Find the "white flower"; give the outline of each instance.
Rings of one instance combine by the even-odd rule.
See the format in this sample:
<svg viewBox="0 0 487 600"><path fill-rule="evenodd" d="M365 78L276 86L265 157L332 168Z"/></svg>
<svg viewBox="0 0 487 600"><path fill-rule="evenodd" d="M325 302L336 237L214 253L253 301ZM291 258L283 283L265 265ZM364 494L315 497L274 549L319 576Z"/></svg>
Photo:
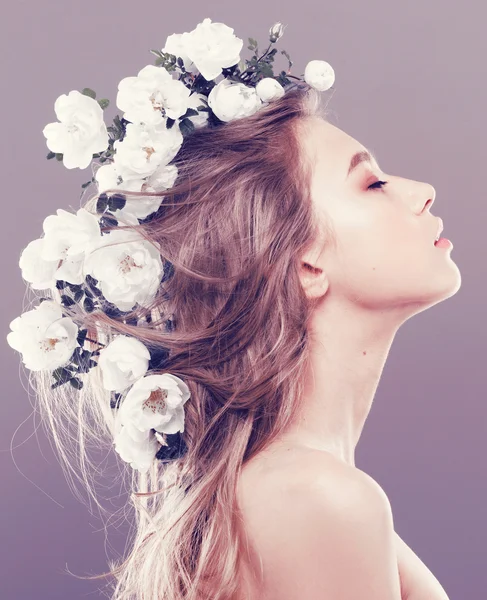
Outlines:
<svg viewBox="0 0 487 600"><path fill-rule="evenodd" d="M22 276L24 280L28 281L33 289L41 290L53 287L55 284L55 275L59 264L59 260L46 261L42 257L42 251L44 243L44 239L40 238L30 242L24 249L21 254L19 261L19 266L22 272Z"/></svg>
<svg viewBox="0 0 487 600"><path fill-rule="evenodd" d="M115 449L124 461L130 463L133 468L145 473L152 464L159 445L157 438L159 433L173 434L184 431L184 405L190 397L189 387L180 378L168 373L151 375L138 380L132 387L118 409L115 424L116 431L114 438ZM152 430L156 431L155 435Z"/></svg>
<svg viewBox="0 0 487 600"><path fill-rule="evenodd" d="M270 41L274 43L281 38L284 32L284 28L282 24L283 23L277 22L270 28L269 33L270 37Z"/></svg>
<svg viewBox="0 0 487 600"><path fill-rule="evenodd" d="M124 180L120 174L115 163L100 166L95 175L100 194L106 190L120 188L120 190L131 192L131 191L142 192L146 191L153 192L171 188L173 186L178 175L178 168L174 165L164 165L157 170L151 175L144 178ZM126 203L123 209L118 209L113 212L115 217L131 214L139 219L143 219L154 212L158 210L163 199L162 197L134 197L130 198L127 194Z"/></svg>
<svg viewBox="0 0 487 600"><path fill-rule="evenodd" d="M118 86L118 92L116 102L117 107L124 112L123 117L133 123L143 122L148 125L157 125L164 121L166 117L177 119L187 111L190 91L182 82L174 78L166 69L152 65L147 65L139 71L137 76L127 77L121 80Z"/></svg>
<svg viewBox="0 0 487 600"><path fill-rule="evenodd" d="M229 80L223 78L211 91L208 97L208 104L212 110L221 121L228 121L252 115L261 107L262 102L256 92L254 87L247 86L242 83Z"/></svg>
<svg viewBox="0 0 487 600"><path fill-rule="evenodd" d="M72 355L75 348L79 345L77 340L78 326L68 317L63 317L61 307L54 301L46 300L32 310L25 312L10 323L11 332L7 336L7 342L14 349L22 353L22 359L26 367L33 371L48 369L55 369L66 364Z"/></svg>
<svg viewBox="0 0 487 600"><path fill-rule="evenodd" d="M131 385L138 379L144 376L147 372L150 358L150 353L147 347L139 340L135 338L123 335L119 335L104 348L100 352L98 363L102 374L103 385L104 389L120 392Z"/></svg>
<svg viewBox="0 0 487 600"><path fill-rule="evenodd" d="M189 107L196 109L200 106L207 106L207 98L204 94L198 93L192 93L189 99ZM208 120L208 111L198 111L198 115L187 117L192 121L195 126L195 128L199 128L205 126ZM205 102L201 101L205 99Z"/></svg>
<svg viewBox="0 0 487 600"><path fill-rule="evenodd" d="M205 18L202 23L199 23L193 31L183 33L180 40L185 50L186 55L190 61L193 61L202 76L209 81L214 79L222 73L222 68L227 68L238 63L240 59L240 54L243 44L243 40L235 36L233 29L222 23L212 23L211 18Z"/></svg>
<svg viewBox="0 0 487 600"><path fill-rule="evenodd" d="M141 432L128 424L123 426L117 417L116 424L117 432L114 438L114 449L120 455L121 459L130 464L132 468L143 473L147 472L154 460L159 447L159 443L151 431Z"/></svg>
<svg viewBox="0 0 487 600"><path fill-rule="evenodd" d="M275 79L271 77L265 77L257 83L255 90L257 94L263 102L268 102L282 97L285 93L283 86Z"/></svg>
<svg viewBox="0 0 487 600"><path fill-rule="evenodd" d="M304 76L305 81L312 87L320 91L325 91L332 87L335 80L335 74L333 68L328 62L321 60L310 60L306 66Z"/></svg>
<svg viewBox="0 0 487 600"><path fill-rule="evenodd" d="M169 53L181 58L182 58L184 65L185 70L191 72L197 71L197 67L187 55L185 46L182 40L182 34L175 33L168 36L166 40L165 46L160 50L164 53Z"/></svg>
<svg viewBox="0 0 487 600"><path fill-rule="evenodd" d="M178 175L178 169L176 165L164 165L149 177L146 180L142 187L142 191L146 190L153 192L173 187ZM160 206L161 198L152 198L153 203L159 202L157 208Z"/></svg>
<svg viewBox="0 0 487 600"><path fill-rule="evenodd" d="M93 154L104 152L109 146L109 136L103 117L103 110L96 100L73 89L68 95L63 94L57 98L54 107L56 116L60 122L50 123L44 127L43 133L47 140L46 145L53 152L63 154L63 165L69 169L77 168L84 169L92 162Z"/></svg>
<svg viewBox="0 0 487 600"><path fill-rule="evenodd" d="M173 434L179 431L184 432L184 405L190 396L189 387L179 378L169 373L149 375L135 382L122 402L119 409L120 422L124 425L129 425L142 432L154 429L161 433Z"/></svg>
<svg viewBox="0 0 487 600"><path fill-rule="evenodd" d="M139 180L152 175L157 170L171 162L178 152L183 142L183 137L176 123L168 130L164 123L158 127L129 123L126 128L126 135L122 141L118 140L113 144L115 150L114 163L117 170L121 175L124 181L135 179Z"/></svg>
<svg viewBox="0 0 487 600"><path fill-rule="evenodd" d="M44 289L55 286L55 279L68 281L73 284L81 284L84 280L82 273L82 267L85 251L89 244L101 239L101 235L98 218L83 208L81 208L74 214L59 208L56 215L51 215L45 218L43 223L44 237L30 242L21 254L19 265L22 271L22 277L31 284L34 289Z"/></svg>
<svg viewBox="0 0 487 600"><path fill-rule="evenodd" d="M159 251L139 233L133 230L116 229L111 231L103 236L100 242L92 246L84 262L84 275L89 274L98 280L98 285L106 299L114 304L122 311L130 311L137 302L142 305L152 300L157 292L163 272L163 267Z"/></svg>

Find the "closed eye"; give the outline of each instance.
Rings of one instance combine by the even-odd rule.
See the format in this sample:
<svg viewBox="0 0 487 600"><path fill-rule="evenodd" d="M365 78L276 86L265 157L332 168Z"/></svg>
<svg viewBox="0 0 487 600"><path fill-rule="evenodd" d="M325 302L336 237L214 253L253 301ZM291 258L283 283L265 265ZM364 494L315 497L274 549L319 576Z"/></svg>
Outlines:
<svg viewBox="0 0 487 600"><path fill-rule="evenodd" d="M386 181L382 181L378 180L380 181L375 182L369 186L368 187L367 189L380 189L384 187L388 182Z"/></svg>

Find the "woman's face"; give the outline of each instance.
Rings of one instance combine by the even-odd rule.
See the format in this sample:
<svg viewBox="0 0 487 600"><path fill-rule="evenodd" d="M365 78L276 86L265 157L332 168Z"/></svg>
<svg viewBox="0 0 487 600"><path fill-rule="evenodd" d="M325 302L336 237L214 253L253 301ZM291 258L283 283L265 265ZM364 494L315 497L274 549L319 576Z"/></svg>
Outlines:
<svg viewBox="0 0 487 600"><path fill-rule="evenodd" d="M319 218L331 223L335 236L335 246L325 239L303 257L303 261L324 270L329 288L327 293L367 308L379 309L407 305L425 306L434 304L452 295L459 289L461 282L460 272L450 256L451 250L434 246L440 220L429 212L436 195L432 185L383 172L373 158L361 162L355 158L355 168L350 169L351 158L358 152L367 151L358 141L320 117L313 117L304 122L305 130L302 139L307 156L313 159L312 196ZM387 181L383 187L378 181ZM449 227L447 222L445 228L446 235ZM324 251L318 256L321 247Z"/></svg>

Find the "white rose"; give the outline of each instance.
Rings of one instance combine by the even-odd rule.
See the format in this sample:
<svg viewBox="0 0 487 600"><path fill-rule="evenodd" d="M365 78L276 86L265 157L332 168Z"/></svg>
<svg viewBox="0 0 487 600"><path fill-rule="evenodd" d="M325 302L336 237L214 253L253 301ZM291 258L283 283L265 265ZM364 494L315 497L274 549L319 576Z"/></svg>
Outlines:
<svg viewBox="0 0 487 600"><path fill-rule="evenodd" d="M178 175L178 169L176 165L164 165L157 170L154 174L147 178L142 186L142 191L146 190L153 192L173 187ZM162 198L151 198L154 203L158 200L158 205L156 209L159 208Z"/></svg>
<svg viewBox="0 0 487 600"><path fill-rule="evenodd" d="M24 249L21 254L19 261L19 266L21 269L23 279L29 282L33 289L41 290L51 288L55 285L55 276L59 263L59 259L49 261L42 259L42 252L44 241L43 237L30 242Z"/></svg>
<svg viewBox="0 0 487 600"><path fill-rule="evenodd" d="M132 468L143 473L147 472L154 460L159 447L159 443L151 431L141 432L128 424L122 426L118 418L117 425L117 432L114 437L114 449L120 455L121 459L130 464Z"/></svg>
<svg viewBox="0 0 487 600"><path fill-rule="evenodd" d="M101 239L101 233L98 218L83 208L81 208L74 214L59 208L56 215L50 215L43 220L44 237L33 241L23 250L19 262L23 278L30 283L34 289L43 289L54 286L56 279L68 281L73 284L81 284L84 280L82 273L82 267L85 251L89 244Z"/></svg>
<svg viewBox="0 0 487 600"><path fill-rule="evenodd" d="M120 421L123 425L129 425L142 432L154 429L161 433L173 434L184 431L184 405L190 397L189 389L185 382L171 373L149 375L135 382L118 409Z"/></svg>
<svg viewBox="0 0 487 600"><path fill-rule="evenodd" d="M105 191L110 189L117 190L142 192L146 191L153 192L171 188L173 186L178 175L178 170L176 165L163 165L151 175L144 178L123 180L115 164L112 163L108 165L104 165L98 169L95 175L98 185L98 191L100 194ZM113 212L115 217L130 214L142 220L159 209L163 199L162 197L134 197L132 198L127 196L125 205L123 209L118 209Z"/></svg>
<svg viewBox="0 0 487 600"><path fill-rule="evenodd" d="M167 37L165 45L161 51L164 53L169 53L181 58L182 58L184 65L185 70L191 72L197 71L197 67L187 55L185 46L182 40L182 34L173 33Z"/></svg>
<svg viewBox="0 0 487 600"><path fill-rule="evenodd" d="M100 352L98 363L102 374L103 385L105 389L120 392L131 385L138 379L144 376L147 372L150 358L150 353L147 347L138 339L123 335L119 335L104 348Z"/></svg>
<svg viewBox="0 0 487 600"><path fill-rule="evenodd" d="M59 208L56 215L50 215L45 218L43 224L43 229L45 236L44 258L47 260L62 259L65 255L70 256L76 256L83 253L89 243L97 240L101 236L98 217L81 207L75 214Z"/></svg>
<svg viewBox="0 0 487 600"><path fill-rule="evenodd" d="M178 153L183 141L183 137L176 123L169 129L165 127L165 120L162 125L149 127L143 124L127 123L126 135L122 141L118 140L113 143L116 151L114 158L115 169L121 174L124 181L135 179L139 180L153 175L155 171L167 165Z"/></svg>
<svg viewBox="0 0 487 600"><path fill-rule="evenodd" d="M69 169L77 168L84 169L92 162L93 154L103 152L108 149L109 141L108 131L103 118L103 110L96 100L73 89L68 95L64 94L58 97L54 106L56 116L60 122L50 123L44 127L43 133L47 140L46 144L50 151L63 154L63 165Z"/></svg>
<svg viewBox="0 0 487 600"><path fill-rule="evenodd" d="M83 265L84 275L89 274L98 280L98 286L106 299L116 305L120 311L130 311L137 302L142 305L152 300L157 292L163 272L163 267L159 251L149 242L134 230L115 229L102 236L102 241L91 247Z"/></svg>
<svg viewBox="0 0 487 600"><path fill-rule="evenodd" d="M263 102L268 102L282 97L285 93L283 86L275 79L271 77L265 77L257 83L255 90L257 94Z"/></svg>
<svg viewBox="0 0 487 600"><path fill-rule="evenodd" d="M127 77L121 80L118 86L118 91L116 102L117 107L124 112L123 116L126 120L136 123L142 122L148 125L158 125L165 120L165 116L176 120L187 111L190 91L182 82L174 78L166 69L152 65L148 65L139 71L137 76Z"/></svg>
<svg viewBox="0 0 487 600"><path fill-rule="evenodd" d="M240 59L240 54L243 44L243 40L235 36L233 29L222 23L212 23L211 18L205 18L202 23L199 23L193 31L182 33L181 42L185 48L187 59L193 61L202 76L208 81L215 79L222 73L222 68L227 68L238 63Z"/></svg>
<svg viewBox="0 0 487 600"><path fill-rule="evenodd" d="M22 354L22 360L27 368L33 371L38 371L46 369L55 369L65 365L69 360L78 344L77 338L78 332L78 326L68 317L64 317L60 306L54 301L45 300L33 310L25 312L10 323L11 332L7 336L7 341L10 346Z"/></svg>
<svg viewBox="0 0 487 600"><path fill-rule="evenodd" d="M174 165L164 165L143 181L139 181L139 191L157 192L172 187L178 175L178 168ZM128 213L135 216L139 219L143 219L158 210L164 197L150 196L149 197L127 198L126 203L123 209L114 211L114 215L116 216Z"/></svg>
<svg viewBox="0 0 487 600"><path fill-rule="evenodd" d="M228 121L252 115L261 107L262 102L256 92L254 87L247 86L239 82L223 79L211 91L208 97L208 104L212 110L221 121Z"/></svg>
<svg viewBox="0 0 487 600"><path fill-rule="evenodd" d="M306 66L304 76L305 81L312 87L320 91L325 91L332 87L335 80L335 74L333 68L328 62L321 60L310 60Z"/></svg>

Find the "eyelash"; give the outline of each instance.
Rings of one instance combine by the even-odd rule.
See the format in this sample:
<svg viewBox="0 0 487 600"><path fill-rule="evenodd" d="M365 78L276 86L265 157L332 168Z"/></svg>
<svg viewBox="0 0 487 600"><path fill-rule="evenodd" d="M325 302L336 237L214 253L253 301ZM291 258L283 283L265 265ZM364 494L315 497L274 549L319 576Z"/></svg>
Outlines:
<svg viewBox="0 0 487 600"><path fill-rule="evenodd" d="M384 187L388 182L386 181L378 181L376 182L375 182L369 186L368 185L368 189L380 189ZM375 187L373 186L378 186L380 187Z"/></svg>

